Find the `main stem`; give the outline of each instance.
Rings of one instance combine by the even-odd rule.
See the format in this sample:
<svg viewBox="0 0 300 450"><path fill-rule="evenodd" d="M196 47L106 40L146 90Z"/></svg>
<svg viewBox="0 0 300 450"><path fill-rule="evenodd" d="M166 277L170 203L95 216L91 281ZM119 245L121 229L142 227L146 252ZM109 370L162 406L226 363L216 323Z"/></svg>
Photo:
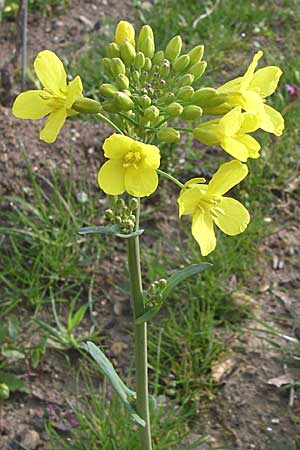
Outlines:
<svg viewBox="0 0 300 450"><path fill-rule="evenodd" d="M139 325L134 325L135 352L136 374L136 395L137 393L136 408L138 413L144 420L147 426L143 427L139 427L139 433L141 450L152 450L151 437L150 417L149 410L148 381L147 354L147 325L144 323ZM145 312L145 308L143 296L139 244L139 235L128 239L128 262L133 309L135 320ZM136 229L139 229L139 206L136 215Z"/></svg>

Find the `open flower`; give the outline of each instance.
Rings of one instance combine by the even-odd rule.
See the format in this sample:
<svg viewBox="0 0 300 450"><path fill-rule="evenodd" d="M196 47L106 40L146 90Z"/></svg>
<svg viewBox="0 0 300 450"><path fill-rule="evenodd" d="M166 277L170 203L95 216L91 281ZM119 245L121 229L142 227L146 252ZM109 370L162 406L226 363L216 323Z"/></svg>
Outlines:
<svg viewBox="0 0 300 450"><path fill-rule="evenodd" d="M98 182L101 189L106 193L112 195L118 195L126 192L135 197L141 197L148 196L156 190L158 183L158 176L156 171L160 164L160 154L159 149L155 146L136 141L126 136L118 134L114 134L105 140L103 147L104 151L104 156L110 159L102 165L98 174Z"/></svg>
<svg viewBox="0 0 300 450"><path fill-rule="evenodd" d="M263 56L263 52L259 51L255 55L245 74L242 76L228 82L216 90L220 93L226 93L228 96L227 102L233 107L238 106L242 106L245 111L258 115L260 120L259 128L276 135L281 135L284 128L284 120L280 113L270 106L265 104L265 98L273 94L278 84L282 72L280 68L276 66L267 66L258 70L255 72L259 59Z"/></svg>
<svg viewBox="0 0 300 450"><path fill-rule="evenodd" d="M214 145L218 144L228 153L235 158L243 162L247 161L248 157L253 158L258 158L259 156L260 144L251 136L247 134L247 133L257 130L259 127L259 119L255 114L241 112L241 107L236 107L223 116L221 119L217 119L202 123L196 128L195 128L193 133L195 138L208 145Z"/></svg>
<svg viewBox="0 0 300 450"><path fill-rule="evenodd" d="M43 87L43 90L29 90L18 95L14 102L12 109L13 115L19 118L28 119L39 119L48 115L44 128L40 131L40 139L50 143L54 142L67 117L76 113L72 110L72 106L77 97L82 97L82 85L80 77L77 76L68 84L65 70L62 62L54 53L48 50L39 52L34 62L34 69Z"/></svg>
<svg viewBox="0 0 300 450"><path fill-rule="evenodd" d="M248 170L247 166L236 160L226 163L222 164L218 170L214 175L208 185L200 184L198 179L187 182L178 199L179 209L179 216L186 215L192 215L192 234L198 243L203 257L214 251L216 244L216 239L214 229L214 224L218 226L223 232L229 235L236 235L244 231L249 223L250 219L249 211L239 202L232 198L222 196L247 176Z"/></svg>

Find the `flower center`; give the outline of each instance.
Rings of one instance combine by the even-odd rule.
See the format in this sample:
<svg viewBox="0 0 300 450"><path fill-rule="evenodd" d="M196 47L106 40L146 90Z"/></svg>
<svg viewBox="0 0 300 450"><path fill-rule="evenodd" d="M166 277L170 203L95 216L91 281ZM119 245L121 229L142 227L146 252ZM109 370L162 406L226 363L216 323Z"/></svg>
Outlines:
<svg viewBox="0 0 300 450"><path fill-rule="evenodd" d="M223 210L223 209L218 206L217 206L220 202L222 198L220 195L208 195L205 193L200 201L197 206L197 209L202 213L209 212L213 217L217 218L220 214L223 215L225 214Z"/></svg>
<svg viewBox="0 0 300 450"><path fill-rule="evenodd" d="M55 92L50 89L46 88L45 88L41 91L40 96L43 100L47 101L47 103L53 110L57 110L65 106L66 98L66 93L63 91L61 89L59 93Z"/></svg>
<svg viewBox="0 0 300 450"><path fill-rule="evenodd" d="M141 150L141 148L138 143L134 143L131 148L129 152L124 156L123 161L123 167L127 168L131 166L137 169L140 162L142 161L143 157Z"/></svg>

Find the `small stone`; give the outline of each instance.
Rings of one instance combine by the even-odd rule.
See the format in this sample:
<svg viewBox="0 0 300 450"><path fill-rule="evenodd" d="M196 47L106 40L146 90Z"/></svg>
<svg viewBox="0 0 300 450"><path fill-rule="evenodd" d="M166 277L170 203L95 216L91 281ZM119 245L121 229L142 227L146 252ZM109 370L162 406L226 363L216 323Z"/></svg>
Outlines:
<svg viewBox="0 0 300 450"><path fill-rule="evenodd" d="M29 450L35 450L40 444L40 437L38 433L34 430L30 430L26 432L23 439L22 440L22 446Z"/></svg>
<svg viewBox="0 0 300 450"><path fill-rule="evenodd" d="M82 204L87 203L88 199L88 195L84 192L78 192L76 195L77 201Z"/></svg>
<svg viewBox="0 0 300 450"><path fill-rule="evenodd" d="M281 421L277 418L273 418L272 420L271 418L271 423L274 424L279 424L280 422Z"/></svg>

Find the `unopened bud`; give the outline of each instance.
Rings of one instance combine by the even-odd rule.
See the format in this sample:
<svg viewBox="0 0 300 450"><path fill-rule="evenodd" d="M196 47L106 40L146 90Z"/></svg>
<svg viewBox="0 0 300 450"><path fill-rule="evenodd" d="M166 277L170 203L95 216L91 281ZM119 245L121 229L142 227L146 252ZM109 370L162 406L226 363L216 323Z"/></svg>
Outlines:
<svg viewBox="0 0 300 450"><path fill-rule="evenodd" d="M203 74L207 66L207 64L205 61L201 61L195 64L189 69L189 73L193 75L194 75L195 78L194 79L196 80L200 78Z"/></svg>
<svg viewBox="0 0 300 450"><path fill-rule="evenodd" d="M170 40L166 48L165 53L165 57L171 61L173 61L172 62L176 60L180 54L182 46L182 40L180 36L178 35L177 35Z"/></svg>
<svg viewBox="0 0 300 450"><path fill-rule="evenodd" d="M137 83L139 81L140 77L140 73L136 70L132 73L132 80L136 82Z"/></svg>
<svg viewBox="0 0 300 450"><path fill-rule="evenodd" d="M139 70L143 68L145 64L145 56L141 51L137 52L135 57L134 66Z"/></svg>
<svg viewBox="0 0 300 450"><path fill-rule="evenodd" d="M157 139L160 141L168 143L174 143L179 141L180 139L180 132L170 127L160 129L157 133Z"/></svg>
<svg viewBox="0 0 300 450"><path fill-rule="evenodd" d="M195 77L191 73L187 73L189 74L186 74L182 77L179 79L178 84L180 87L185 86L190 86L193 82Z"/></svg>
<svg viewBox="0 0 300 450"><path fill-rule="evenodd" d="M165 287L167 283L166 279L163 278L159 280L158 283L159 288L161 289L165 288Z"/></svg>
<svg viewBox="0 0 300 450"><path fill-rule="evenodd" d="M117 76L115 75L121 74L119 73L125 74L126 71L125 66L121 59L119 58L113 58L111 61L111 70L113 74L113 75Z"/></svg>
<svg viewBox="0 0 300 450"><path fill-rule="evenodd" d="M202 58L204 53L204 47L203 45L199 45L190 50L188 54L190 57L190 65L193 65L201 61Z"/></svg>
<svg viewBox="0 0 300 450"><path fill-rule="evenodd" d="M134 62L136 54L135 48L129 41L125 41L121 46L120 49L121 57L126 66L128 67Z"/></svg>
<svg viewBox="0 0 300 450"><path fill-rule="evenodd" d="M199 119L201 116L203 111L202 110L199 106L193 105L187 105L183 110L181 117L184 120L191 120L191 121Z"/></svg>
<svg viewBox="0 0 300 450"><path fill-rule="evenodd" d="M105 217L110 220L114 218L114 213L112 209L107 209L105 212Z"/></svg>
<svg viewBox="0 0 300 450"><path fill-rule="evenodd" d="M139 100L139 104L144 108L146 108L151 105L151 100L149 96L148 95L145 95L141 96Z"/></svg>
<svg viewBox="0 0 300 450"><path fill-rule="evenodd" d="M191 86L182 86L178 91L177 95L178 99L183 100L188 100L193 96L194 90Z"/></svg>
<svg viewBox="0 0 300 450"><path fill-rule="evenodd" d="M160 50L156 52L153 57L152 62L155 65L160 65L162 62L164 58L164 52L161 50Z"/></svg>
<svg viewBox="0 0 300 450"><path fill-rule="evenodd" d="M120 108L118 106L114 100L107 100L102 103L102 106L105 111L114 113L118 112Z"/></svg>
<svg viewBox="0 0 300 450"><path fill-rule="evenodd" d="M210 115L223 115L230 111L233 108L227 103L223 103L219 105L214 107L203 107L203 110L205 114Z"/></svg>
<svg viewBox="0 0 300 450"><path fill-rule="evenodd" d="M166 112L169 116L174 117L180 116L183 110L183 107L178 103L174 102L167 106L166 111Z"/></svg>
<svg viewBox="0 0 300 450"><path fill-rule="evenodd" d="M162 78L167 78L169 76L170 70L170 62L166 59L165 58L160 68L160 71L159 71Z"/></svg>
<svg viewBox="0 0 300 450"><path fill-rule="evenodd" d="M175 72L182 72L189 66L190 60L190 56L186 54L185 55L181 55L176 61L173 68Z"/></svg>
<svg viewBox="0 0 300 450"><path fill-rule="evenodd" d="M123 74L118 74L118 76L116 77L116 81L117 87L121 90L130 88L129 87L129 80L127 76Z"/></svg>
<svg viewBox="0 0 300 450"><path fill-rule="evenodd" d="M116 216L115 221L116 224L119 225L123 223L121 222L123 222L121 217L120 216Z"/></svg>
<svg viewBox="0 0 300 450"><path fill-rule="evenodd" d="M100 87L99 91L102 96L105 97L114 97L114 95L118 92L118 88L112 84L107 83L103 83Z"/></svg>
<svg viewBox="0 0 300 450"><path fill-rule="evenodd" d="M10 391L8 385L4 383L1 383L0 386L0 401L3 401L8 399L10 395Z"/></svg>
<svg viewBox="0 0 300 450"><path fill-rule="evenodd" d="M138 50L141 50L142 52L141 47L142 43L148 38L149 38L154 41L154 35L152 29L149 25L144 25L141 29L139 34L138 41Z"/></svg>
<svg viewBox="0 0 300 450"><path fill-rule="evenodd" d="M147 37L141 44L139 48L139 49L145 56L146 57L152 58L154 54L155 50L155 47L154 40L149 37Z"/></svg>
<svg viewBox="0 0 300 450"><path fill-rule="evenodd" d="M134 105L133 101L131 99L126 93L122 92L119 92L115 95L114 100L115 100L117 105L124 111L128 111L132 109Z"/></svg>
<svg viewBox="0 0 300 450"><path fill-rule="evenodd" d="M112 75L111 66L111 59L107 58L102 58L102 64L104 69L104 73L107 75L111 76Z"/></svg>
<svg viewBox="0 0 300 450"><path fill-rule="evenodd" d="M152 295L156 293L157 288L155 284L156 283L151 283L148 289L149 294Z"/></svg>
<svg viewBox="0 0 300 450"><path fill-rule="evenodd" d="M159 111L158 108L153 105L145 109L144 114L144 118L147 120L152 121L156 119L159 115Z"/></svg>
<svg viewBox="0 0 300 450"><path fill-rule="evenodd" d="M84 97L78 97L75 101L72 106L72 109L80 113L85 113L96 114L100 112L102 108L100 103L95 100Z"/></svg>
<svg viewBox="0 0 300 450"><path fill-rule="evenodd" d="M120 21L117 26L116 28L115 35L115 42L120 45L127 41L132 45L134 46L135 44L135 32L134 28L129 22L125 21Z"/></svg>
<svg viewBox="0 0 300 450"><path fill-rule="evenodd" d="M135 211L138 207L138 205L139 203L137 198L132 197L131 199L130 197L129 204L129 208L133 211Z"/></svg>
<svg viewBox="0 0 300 450"><path fill-rule="evenodd" d="M115 43L112 43L108 44L107 49L107 56L110 58L115 58L120 56L120 50L119 45L114 42Z"/></svg>

